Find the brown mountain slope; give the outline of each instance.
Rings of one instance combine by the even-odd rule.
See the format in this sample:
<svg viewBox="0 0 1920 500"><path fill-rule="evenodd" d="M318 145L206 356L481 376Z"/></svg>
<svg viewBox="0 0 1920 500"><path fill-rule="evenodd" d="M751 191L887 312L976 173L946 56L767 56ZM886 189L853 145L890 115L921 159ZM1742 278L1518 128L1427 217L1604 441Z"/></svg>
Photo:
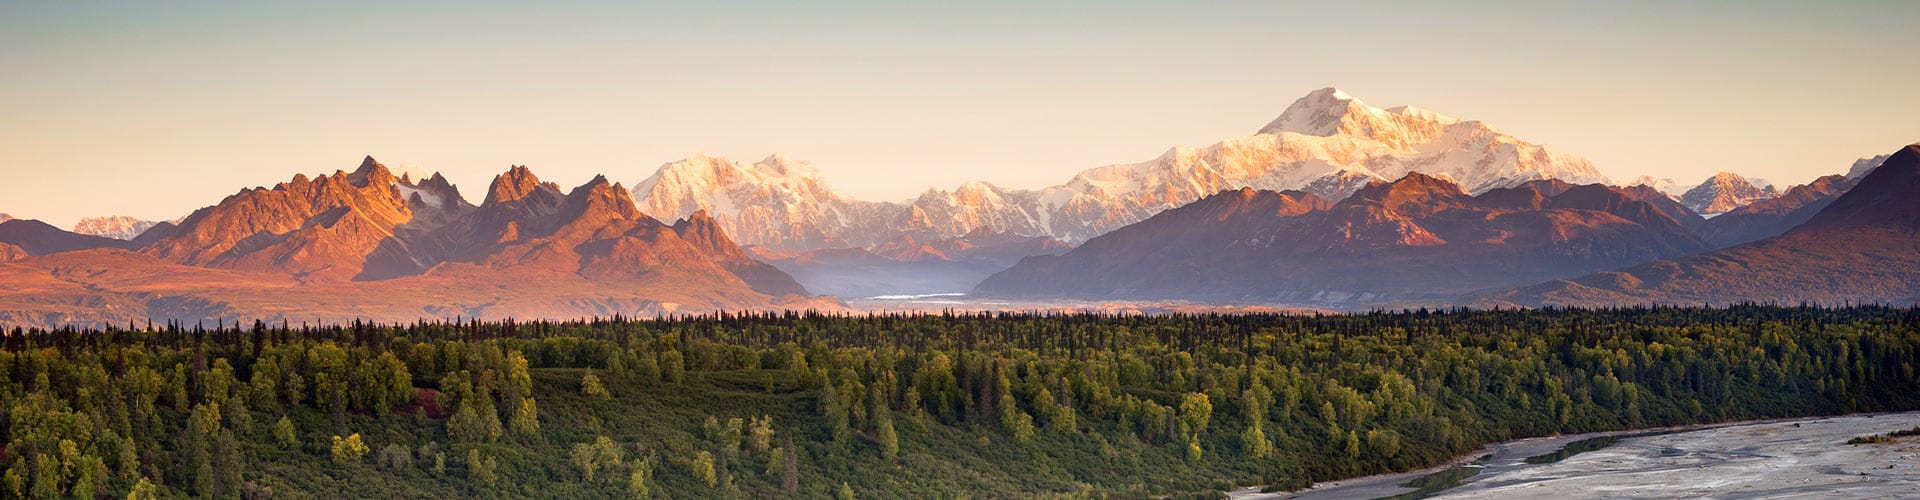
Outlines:
<svg viewBox="0 0 1920 500"><path fill-rule="evenodd" d="M671 227L677 236L745 282L755 291L773 296L807 295L808 291L791 276L768 264L754 259L727 237L716 222L703 211L697 211L686 218L675 222Z"/></svg>
<svg viewBox="0 0 1920 500"><path fill-rule="evenodd" d="M98 248L128 248L132 243L115 239L69 232L37 220L27 219L10 219L0 223L0 243L11 246L28 255L43 255L62 252Z"/></svg>
<svg viewBox="0 0 1920 500"><path fill-rule="evenodd" d="M1758 201L1713 218L1698 233L1714 247L1722 248L1782 234L1806 222L1852 187L1853 181L1842 175L1828 175L1805 185L1792 187L1780 197Z"/></svg>
<svg viewBox="0 0 1920 500"><path fill-rule="evenodd" d="M1920 145L1911 145L1893 154L1885 163L1807 221L1786 234L1720 250L1491 294L1475 303L1484 306L1596 305L1729 303L1749 301L1792 304L1806 302L1829 304L1873 302L1900 304L1920 303Z"/></svg>
<svg viewBox="0 0 1920 500"><path fill-rule="evenodd" d="M23 248L7 243L0 243L0 262L8 262L23 259L31 256Z"/></svg>
<svg viewBox="0 0 1920 500"><path fill-rule="evenodd" d="M576 276L516 272L449 273L445 276L415 276L371 282L302 282L284 275L178 265L128 251L100 249L61 253L0 264L0 312L0 325L37 327L126 325L173 321L187 324L244 321L337 323L360 319L384 322L410 322L417 319L498 318L573 318L619 314L647 316L680 312L782 308L837 308L839 304L823 299L796 299L775 305L763 296L707 288L671 286L676 277L670 274L658 279L591 280Z"/></svg>
<svg viewBox="0 0 1920 500"><path fill-rule="evenodd" d="M352 173L338 171L309 180L304 174L269 189L250 188L188 216L172 234L143 248L142 252L170 262L198 266L281 273L312 281L345 281L361 273L370 254L383 241L394 236L396 228L414 217L394 184L396 180L386 168L369 157Z"/></svg>
<svg viewBox="0 0 1920 500"><path fill-rule="evenodd" d="M1542 276L1569 276L1701 250L1701 243L1659 208L1614 188L1539 181L1471 196L1450 182L1417 173L1391 183L1376 183L1335 204L1297 192L1228 191L1094 239L1059 257L1033 257L982 282L975 291L986 295L1032 297L1110 297L1152 299L1249 300L1352 306L1390 300L1442 297L1533 280Z"/></svg>

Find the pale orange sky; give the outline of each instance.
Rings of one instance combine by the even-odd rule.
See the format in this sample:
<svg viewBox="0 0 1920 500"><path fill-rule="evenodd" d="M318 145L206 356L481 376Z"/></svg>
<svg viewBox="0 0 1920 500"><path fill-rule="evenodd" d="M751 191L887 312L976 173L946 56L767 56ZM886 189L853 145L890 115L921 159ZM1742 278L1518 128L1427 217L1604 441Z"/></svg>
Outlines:
<svg viewBox="0 0 1920 500"><path fill-rule="evenodd" d="M175 218L244 188L355 166L362 155L445 173L474 200L508 164L529 164L542 178L572 187L599 172L631 185L662 164L702 151L750 162L776 152L811 161L843 192L868 199L897 199L975 179L1023 189L1056 184L1087 167L1151 159L1174 145L1202 145L1252 133L1304 93L1332 84L1379 107L1409 104L1493 124L1519 137L1586 156L1617 181L1650 174L1691 183L1726 169L1789 184L1845 169L1854 157L1883 153L1920 139L1919 31L1920 1L1804 3L1777 2L1601 3L1372 3L1359 8L1322 2L1118 3L713 3L670 5L268 5L260 3L0 4L0 211L68 227L82 216L123 214L152 219Z"/></svg>

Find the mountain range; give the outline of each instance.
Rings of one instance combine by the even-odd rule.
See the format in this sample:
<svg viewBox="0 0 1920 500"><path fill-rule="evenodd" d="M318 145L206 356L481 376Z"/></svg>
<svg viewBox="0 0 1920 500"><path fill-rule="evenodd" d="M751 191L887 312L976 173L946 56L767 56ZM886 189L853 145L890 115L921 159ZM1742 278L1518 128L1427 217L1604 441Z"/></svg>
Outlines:
<svg viewBox="0 0 1920 500"><path fill-rule="evenodd" d="M1785 234L1732 247L1491 294L1477 301L1481 305L1630 305L1652 303L1684 305L1746 301L1788 304L1813 303L1833 305L1847 303L1920 304L1920 143L1888 155L1881 165L1860 177L1857 184Z"/></svg>
<svg viewBox="0 0 1920 500"><path fill-rule="evenodd" d="M1376 181L1336 204L1308 192L1243 189L1223 192L1096 238L1059 257L1032 257L983 281L974 291L988 296L1023 297L1039 296L1151 298L1331 305L1431 299L1585 273L1701 251L1707 247L1669 213L1628 191L1598 184L1577 185L1546 179L1474 194L1449 180L1412 172L1393 183Z"/></svg>
<svg viewBox="0 0 1920 500"><path fill-rule="evenodd" d="M75 234L27 219L0 223L0 253L28 255L0 266L0 324L45 326L123 324L150 319L193 323L238 318L286 321L410 321L421 318L581 317L768 308L837 308L835 299L813 296L781 271L751 258L701 212L668 225L638 212L626 189L601 177L567 191L539 179L526 167L514 167L493 180L483 204L469 205L443 177L397 178L369 156L355 170L310 178L302 174L270 188L249 188L188 216L177 226L162 224L131 241Z"/></svg>
<svg viewBox="0 0 1920 500"><path fill-rule="evenodd" d="M1176 147L1150 161L1086 169L1060 185L1034 190L1004 188L985 182L968 182L951 190L931 189L912 199L898 202L858 200L832 190L813 165L778 155L750 164L701 155L663 165L633 189L642 212L669 219L704 210L745 246L759 248L810 288L862 295L959 292L973 285L968 280L986 276L978 266L945 261L898 261L864 251L903 237L922 242L985 234L1047 239L1071 246L1219 191L1244 187L1302 190L1336 202L1371 182L1393 180L1417 172L1457 182L1472 194L1547 178L1579 183L1604 183L1607 179L1583 158L1515 138L1483 122L1462 120L1415 107L1376 108L1332 87L1304 95L1252 136L1229 139L1204 148ZM1032 255L1056 252L1053 244Z"/></svg>
<svg viewBox="0 0 1920 500"><path fill-rule="evenodd" d="M1653 188L1541 181L1474 194L1447 180L1416 173L1393 182L1375 182L1336 204L1300 191L1229 190L1104 235L1056 257L1032 257L979 283L975 295L1008 298L1060 297L1199 300L1238 303L1284 303L1349 309L1400 303L1437 304L1467 299L1478 305L1616 305L1682 301L1861 302L1914 302L1908 274L1920 273L1916 253L1920 191L1911 177L1920 146L1909 146L1857 181L1836 174L1706 220Z"/></svg>
<svg viewBox="0 0 1920 500"><path fill-rule="evenodd" d="M896 202L858 200L833 191L812 164L778 155L750 164L701 155L663 165L630 190L602 176L567 190L518 165L496 176L477 205L439 173L395 172L368 156L355 169L245 189L173 222L149 222L127 217L85 219L72 231L0 215L0 326L118 325L151 319L192 323L238 319L317 321L641 315L744 309L845 308L837 298L962 293L998 298L1164 300L1302 305L1346 309L1405 303L1517 305L1610 304L1688 300L1901 300L1897 293L1849 295L1848 289L1903 275L1899 220L1873 214L1900 213L1912 149L1856 161L1847 171L1782 191L1763 180L1722 172L1693 187L1645 177L1617 187L1584 159L1512 137L1488 125L1411 107L1377 108L1330 87L1303 96L1254 134L1201 148L1177 147L1151 161L1086 169L1060 185L1030 191L974 182ZM1797 294L1768 295L1708 287L1685 279L1717 279L1719 285L1774 282L1739 276L1734 267L1768 265L1765 273L1790 277L1795 260L1818 256ZM1834 237L1848 240L1817 250L1812 245Z"/></svg>
<svg viewBox="0 0 1920 500"><path fill-rule="evenodd" d="M1336 88L1324 88L1300 98L1253 135L1225 140L1204 148L1176 147L1151 161L1086 169L1059 185L1034 190L1005 188L985 182L968 182L951 190L933 189L905 201L865 201L835 192L812 164L778 155L750 164L702 155L663 165L634 188L634 197L644 212L669 219L704 210L741 243L765 255L810 288L857 295L960 292L978 272L956 273L950 262L901 262L865 251L900 237L930 242L978 233L1049 239L1071 246L1220 191L1244 188L1303 191L1336 203L1370 183L1392 181L1416 172L1455 183L1470 195L1546 179L1586 185L1611 182L1585 159L1513 137L1483 122L1458 119L1415 107L1376 108ZM1785 231L1778 221L1806 217L1772 213L1709 230L1705 218L1733 212L1753 203L1781 196L1769 182L1723 172L1692 186L1643 177L1632 184L1650 189L1634 196L1661 208L1713 246L1723 246ZM1652 192L1673 199L1656 201Z"/></svg>
<svg viewBox="0 0 1920 500"><path fill-rule="evenodd" d="M1336 201L1374 180L1394 180L1414 171L1452 180L1474 193L1548 178L1584 184L1607 181L1590 162L1577 156L1520 140L1480 121L1465 121L1414 107L1375 108L1335 88L1325 88L1302 97L1254 135L1226 140L1204 148L1176 147L1157 158L1140 163L1104 166L1083 171L1062 184L1035 190L1011 189L974 181L950 190L930 190L906 202L861 202L831 190L813 166L777 155L750 165L702 155L665 165L633 189L644 212L671 219L704 209L744 245L801 251L827 248L870 247L906 234L921 239L958 237L980 230L1024 236L1043 236L1074 244L1225 189L1248 187L1276 190L1297 189Z"/></svg>

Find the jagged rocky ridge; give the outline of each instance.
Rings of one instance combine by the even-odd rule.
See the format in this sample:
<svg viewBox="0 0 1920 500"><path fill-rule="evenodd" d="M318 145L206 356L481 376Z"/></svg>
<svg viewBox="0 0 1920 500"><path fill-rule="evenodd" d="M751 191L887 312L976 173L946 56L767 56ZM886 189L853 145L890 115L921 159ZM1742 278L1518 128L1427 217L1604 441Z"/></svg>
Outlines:
<svg viewBox="0 0 1920 500"><path fill-rule="evenodd" d="M271 188L249 188L183 219L178 227L163 223L132 241L77 235L30 220L0 223L0 246L0 281L15 286L0 292L0 323L31 326L100 325L152 318L198 321L226 318L338 321L359 318L402 322L424 317L568 317L787 307L837 307L832 299L817 299L780 270L752 259L701 212L667 225L638 211L626 189L600 176L567 192L516 166L494 179L483 204L471 205L438 173L426 179L398 178L369 156L356 170L309 178L303 174Z"/></svg>

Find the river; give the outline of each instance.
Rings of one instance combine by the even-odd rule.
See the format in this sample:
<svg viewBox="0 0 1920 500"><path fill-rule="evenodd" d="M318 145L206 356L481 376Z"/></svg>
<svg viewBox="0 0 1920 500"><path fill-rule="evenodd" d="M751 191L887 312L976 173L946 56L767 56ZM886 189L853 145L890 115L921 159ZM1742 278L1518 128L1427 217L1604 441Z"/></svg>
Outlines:
<svg viewBox="0 0 1920 500"><path fill-rule="evenodd" d="M1920 427L1920 412L1741 422L1685 427L1543 437L1497 443L1447 464L1419 471L1362 477L1316 484L1308 490L1262 494L1253 488L1227 492L1231 499L1366 500L1406 495L1444 498L1920 498L1920 437L1900 437L1889 443L1845 445L1851 437ZM1426 483L1437 485L1424 491L1406 484L1432 475Z"/></svg>

